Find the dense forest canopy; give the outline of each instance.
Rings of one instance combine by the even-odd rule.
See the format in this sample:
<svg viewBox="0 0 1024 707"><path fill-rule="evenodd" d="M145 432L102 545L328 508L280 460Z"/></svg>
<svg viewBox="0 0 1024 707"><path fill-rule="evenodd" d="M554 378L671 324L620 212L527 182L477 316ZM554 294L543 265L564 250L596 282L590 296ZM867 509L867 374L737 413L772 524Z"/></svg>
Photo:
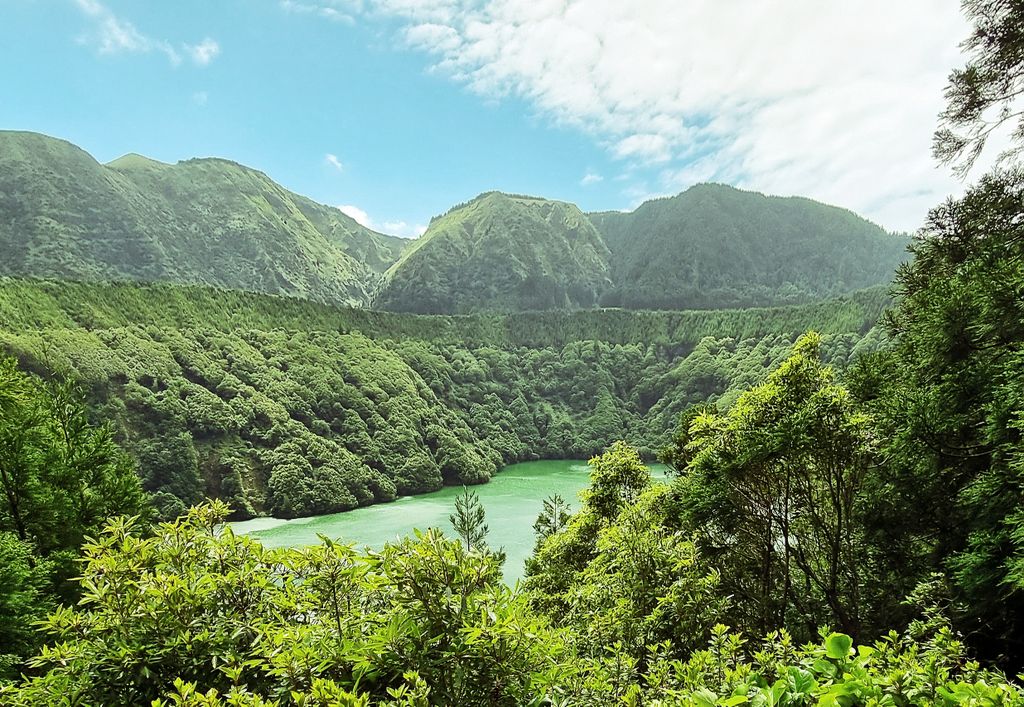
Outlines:
<svg viewBox="0 0 1024 707"><path fill-rule="evenodd" d="M881 289L814 305L760 310L630 313L606 311L431 317L338 309L282 298L172 286L53 283L10 280L0 285L0 341L27 367L67 375L88 390L98 417L114 423L126 448L139 460L145 486L166 518L209 496L230 501L238 518L266 512L285 517L335 512L438 488L442 485L486 482L505 463L529 459L590 457L618 436L629 440L652 458L686 405L711 399L725 402L779 360L805 327L814 326L827 334L829 359L844 367L856 354L879 346L875 323L888 298Z"/></svg>
<svg viewBox="0 0 1024 707"><path fill-rule="evenodd" d="M762 309L654 312L607 310L428 316L338 308L298 300L200 287L6 279L0 285L0 428L0 703L7 705L139 705L190 707L505 705L990 707L1024 705L1024 307L1024 173L1017 162L1024 135L1016 129L1002 164L930 212L893 287L807 305ZM967 0L963 6L974 25L965 66L952 74L935 149L940 158L966 169L994 131L1019 121L1024 6L1004 0ZM464 485L446 529L429 528L370 552L324 537L316 546L273 549L233 532L226 520L264 510L292 517L385 501L446 483ZM502 550L488 545L488 517L472 490L507 461L556 454L591 454L589 483L574 511L558 496L544 502L524 582L512 588L501 582ZM528 198L500 196L458 207L437 222L467 236L461 211L495 202L518 210ZM563 236L572 208L540 201L525 206L551 216L549 236ZM666 479L652 478L644 459L655 455L671 469Z"/></svg>

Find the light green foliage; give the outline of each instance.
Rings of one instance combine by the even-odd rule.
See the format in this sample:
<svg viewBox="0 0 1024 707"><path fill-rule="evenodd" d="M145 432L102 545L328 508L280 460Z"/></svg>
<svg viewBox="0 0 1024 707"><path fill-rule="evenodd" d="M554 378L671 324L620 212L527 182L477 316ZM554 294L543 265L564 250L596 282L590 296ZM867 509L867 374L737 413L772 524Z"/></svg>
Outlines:
<svg viewBox="0 0 1024 707"><path fill-rule="evenodd" d="M152 537L140 537L130 521L112 520L97 541L87 544L81 582L83 598L79 606L59 608L45 624L54 641L32 661L35 675L18 688L0 692L0 701L7 705L85 704L137 705L160 699L164 705L278 704L321 705L402 704L529 705L566 671L567 652L560 637L527 612L525 603L501 584L499 559L484 550L468 550L434 531L387 546L380 554L364 555L328 540L313 548L271 550L219 526L228 510L220 504L196 508L181 520L160 526Z"/></svg>
<svg viewBox="0 0 1024 707"><path fill-rule="evenodd" d="M642 667L649 646L671 639L676 656L705 642L708 628L720 618L727 603L718 592L718 575L699 560L693 543L669 524L673 504L668 486L652 485L648 469L641 463L637 451L618 441L605 453L591 460L591 487L582 493L583 506L560 531L550 533L539 543L535 556L528 561L525 589L535 608L558 625L574 628L580 647L593 657L601 656L610 646Z"/></svg>
<svg viewBox="0 0 1024 707"><path fill-rule="evenodd" d="M0 135L0 213L5 214L0 230L0 270L6 275L94 280L135 280L201 284L301 297L321 302L365 305L382 272L397 259L406 241L370 231L339 211L287 191L260 172L226 160L212 159L190 160L171 165L130 154L104 166L70 143L33 133L2 131Z"/></svg>
<svg viewBox="0 0 1024 707"><path fill-rule="evenodd" d="M15 684L0 685L0 703L14 707L85 704L196 707L497 705L839 705L1024 705L1021 689L966 659L961 644L940 617L914 624L905 635L890 633L872 645L854 645L848 635L824 632L818 640L798 649L784 630L756 643L711 622L707 600L715 601L715 575L703 572L694 545L666 531L661 510L668 488L648 491L637 504L601 530L595 567L586 569L564 629L554 629L531 612L525 600L501 584L499 558L429 531L365 556L325 538L320 545L301 549L269 549L220 525L228 510L220 503L199 507L149 536L139 534L131 520L115 519L84 550L79 606L58 608L44 623L53 640L32 661L32 673Z"/></svg>
<svg viewBox="0 0 1024 707"><path fill-rule="evenodd" d="M725 414L707 410L683 420L690 428L675 439L686 447L669 456L690 459L675 483L681 502L683 527L698 535L702 549L722 571L724 590L735 598L738 624L761 633L783 625L807 638L821 623L835 623L851 634L861 630L861 593L867 561L864 536L865 480L871 458L869 420L819 357L820 337L812 333L798 340L791 355L760 384L743 393Z"/></svg>
<svg viewBox="0 0 1024 707"><path fill-rule="evenodd" d="M905 260L906 237L892 235L850 212L807 199L770 197L717 184L700 184L674 197L648 201L631 213L607 212L589 215L610 249L614 287L602 295L601 305L641 309L683 309L764 306L807 302L889 282L898 264Z"/></svg>
<svg viewBox="0 0 1024 707"><path fill-rule="evenodd" d="M645 492L634 505L624 506L614 522L598 531L593 557L573 581L566 594L567 611L562 619L563 625L573 626L580 634L580 641L591 655L601 655L610 645L643 663L650 646L671 640L673 654L683 656L703 645L708 636L708 629L722 617L729 602L720 590L718 573L699 557L694 544L682 533L666 524L666 509L671 506L670 491L665 485L658 485Z"/></svg>
<svg viewBox="0 0 1024 707"><path fill-rule="evenodd" d="M590 486L583 494L584 509L595 514L600 518L608 521L616 519L621 511L635 504L642 492L650 486L650 473L640 458L636 449L630 447L621 440L613 443L607 452L590 460Z"/></svg>
<svg viewBox="0 0 1024 707"><path fill-rule="evenodd" d="M797 648L785 631L773 632L763 642L751 644L724 626L716 626L708 649L695 652L684 662L667 662L659 653L649 675L656 678L646 696L667 707L735 707L743 705L762 707L795 707L814 704L820 707L848 707L854 705L921 705L939 707L1024 704L1024 693L999 674L983 670L965 658L962 647L946 627L918 638L892 632L873 644L854 646L849 635L832 633L820 642Z"/></svg>

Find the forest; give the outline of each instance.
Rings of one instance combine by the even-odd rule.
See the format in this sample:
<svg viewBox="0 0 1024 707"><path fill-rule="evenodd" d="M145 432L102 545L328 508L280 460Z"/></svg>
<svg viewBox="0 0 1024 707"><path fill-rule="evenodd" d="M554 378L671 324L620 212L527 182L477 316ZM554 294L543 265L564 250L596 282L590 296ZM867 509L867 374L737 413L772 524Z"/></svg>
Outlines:
<svg viewBox="0 0 1024 707"><path fill-rule="evenodd" d="M340 309L282 298L169 285L85 284L8 280L0 288L5 355L0 367L0 705L142 705L187 707L507 705L938 707L1024 705L1024 377L1024 171L1018 165L1024 146L1024 7L999 0L968 0L967 64L951 73L935 154L962 172L981 155L994 119L1014 133L999 165L930 212L891 288L811 305L712 312L563 312L430 317ZM466 485L446 528L427 528L373 552L326 537L316 546L269 549L224 522L259 509L294 515L380 501L444 483ZM536 544L523 581L511 588L500 579L504 553L488 544L487 518L471 488L507 461L558 452L589 453L590 481L575 511L552 496L535 522ZM645 462L654 457L669 466L668 478L655 480Z"/></svg>
<svg viewBox="0 0 1024 707"><path fill-rule="evenodd" d="M873 328L888 299L882 288L823 303L778 309L704 312L655 312L626 316L620 311L559 312L433 317L338 309L270 296L175 286L52 283L11 280L0 285L0 341L29 371L62 373L88 392L94 415L113 424L118 441L139 461L144 486L164 519L172 519L205 497L227 500L236 520L265 512L284 518L336 512L450 485L483 483L507 463L537 458L586 458L603 450L609 439L625 438L651 460L688 404L710 400L727 401L781 358L806 326L814 326L827 335L827 358L843 368L857 354L877 346L881 335Z"/></svg>

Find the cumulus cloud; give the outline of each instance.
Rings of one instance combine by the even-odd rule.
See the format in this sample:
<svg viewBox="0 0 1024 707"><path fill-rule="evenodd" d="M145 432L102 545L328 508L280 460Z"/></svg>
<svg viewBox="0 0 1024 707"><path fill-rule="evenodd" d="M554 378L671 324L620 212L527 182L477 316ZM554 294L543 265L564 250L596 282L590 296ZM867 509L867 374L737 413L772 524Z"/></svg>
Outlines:
<svg viewBox="0 0 1024 707"><path fill-rule="evenodd" d="M601 182L603 178L600 174L589 172L579 181L582 186L587 186Z"/></svg>
<svg viewBox="0 0 1024 707"><path fill-rule="evenodd" d="M737 0L646 0L640 4L611 0L367 0L364 16L398 22L397 42L430 55L433 69L486 98L520 97L555 124L575 127L589 134L627 169L647 170L657 181L649 193L673 193L697 181L716 180L777 194L803 194L860 211L891 228L912 228L920 223L927 208L958 187L948 171L936 168L929 151L948 71L960 62L958 44L968 31L956 4L943 0L864 0L854 3L789 0L783 3L754 3Z"/></svg>
<svg viewBox="0 0 1024 707"><path fill-rule="evenodd" d="M325 156L325 162L332 167L338 171L343 171L344 165L336 155L328 152Z"/></svg>
<svg viewBox="0 0 1024 707"><path fill-rule="evenodd" d="M188 54L197 65L204 66L210 63L220 52L220 48L216 41L207 38L197 45L182 44L178 49L172 43L146 35L137 29L133 23L117 15L98 0L72 0L81 12L89 18L92 27L79 37L79 43L93 46L99 54L142 53L159 52L166 56L173 67L182 63L182 54Z"/></svg>
<svg viewBox="0 0 1024 707"><path fill-rule="evenodd" d="M402 220L388 221L378 224L372 219L366 211L354 205L339 205L338 209L355 220L359 224L365 227L379 232L404 238L413 238L421 236L426 230L427 226L420 224L410 224Z"/></svg>

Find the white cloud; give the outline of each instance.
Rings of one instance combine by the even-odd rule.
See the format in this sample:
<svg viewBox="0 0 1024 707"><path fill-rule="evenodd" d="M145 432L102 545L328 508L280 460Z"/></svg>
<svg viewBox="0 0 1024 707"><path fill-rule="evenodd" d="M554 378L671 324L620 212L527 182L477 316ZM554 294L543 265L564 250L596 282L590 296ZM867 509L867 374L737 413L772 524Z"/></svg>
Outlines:
<svg viewBox="0 0 1024 707"><path fill-rule="evenodd" d="M582 186L587 186L598 183L604 180L600 174L589 172L579 181Z"/></svg>
<svg viewBox="0 0 1024 707"><path fill-rule="evenodd" d="M219 46L214 40L208 38L196 45L183 44L180 51L170 42L148 36L140 31L129 21L118 16L98 0L73 0L74 4L91 20L91 28L78 38L80 43L93 46L99 54L142 53L158 52L164 54L172 66L178 66L182 60L182 51L191 56L196 65L206 65L221 52Z"/></svg>
<svg viewBox="0 0 1024 707"><path fill-rule="evenodd" d="M524 99L551 121L587 132L627 169L655 170L661 179L651 192L678 190L698 180L714 179L778 194L803 194L858 210L892 228L912 228L921 223L926 209L960 187L946 169L936 169L929 147L948 71L960 62L958 45L968 31L957 5L946 0L863 0L857 3L788 0L784 3L753 3L742 0L647 0L633 3L616 0L370 0L365 15L399 22L398 42L431 55L433 68L489 100L512 96Z"/></svg>
<svg viewBox="0 0 1024 707"><path fill-rule="evenodd" d="M194 63L200 66L206 66L215 58L219 55L221 50L217 41L207 37L201 43L194 45L186 45L186 48Z"/></svg>
<svg viewBox="0 0 1024 707"><path fill-rule="evenodd" d="M405 221L385 221L381 224L376 224L366 211L354 205L343 205L336 207L341 211L353 219L362 226L379 232L404 238L413 238L421 236L426 230L427 226L420 224L410 224Z"/></svg>
<svg viewBox="0 0 1024 707"><path fill-rule="evenodd" d="M352 12L359 11L362 6L360 2L348 2L344 0L324 0L320 2L302 2L295 0L281 0L280 5L285 11L297 14L308 14L317 15L333 21L345 24L351 24L355 22Z"/></svg>
<svg viewBox="0 0 1024 707"><path fill-rule="evenodd" d="M199 106L205 106L208 101L209 95L207 91L199 91L192 94L192 99L193 103Z"/></svg>
<svg viewBox="0 0 1024 707"><path fill-rule="evenodd" d="M427 229L426 225L418 224L410 224L404 221L386 221L382 226L381 231L385 233L403 238L415 238L421 236Z"/></svg>
<svg viewBox="0 0 1024 707"><path fill-rule="evenodd" d="M366 228L373 228L373 223L366 211L365 211L354 205L341 205L337 207L342 213L347 215Z"/></svg>
<svg viewBox="0 0 1024 707"><path fill-rule="evenodd" d="M336 155L331 153L327 153L324 158L326 163L334 168L338 171L343 171L344 165Z"/></svg>

